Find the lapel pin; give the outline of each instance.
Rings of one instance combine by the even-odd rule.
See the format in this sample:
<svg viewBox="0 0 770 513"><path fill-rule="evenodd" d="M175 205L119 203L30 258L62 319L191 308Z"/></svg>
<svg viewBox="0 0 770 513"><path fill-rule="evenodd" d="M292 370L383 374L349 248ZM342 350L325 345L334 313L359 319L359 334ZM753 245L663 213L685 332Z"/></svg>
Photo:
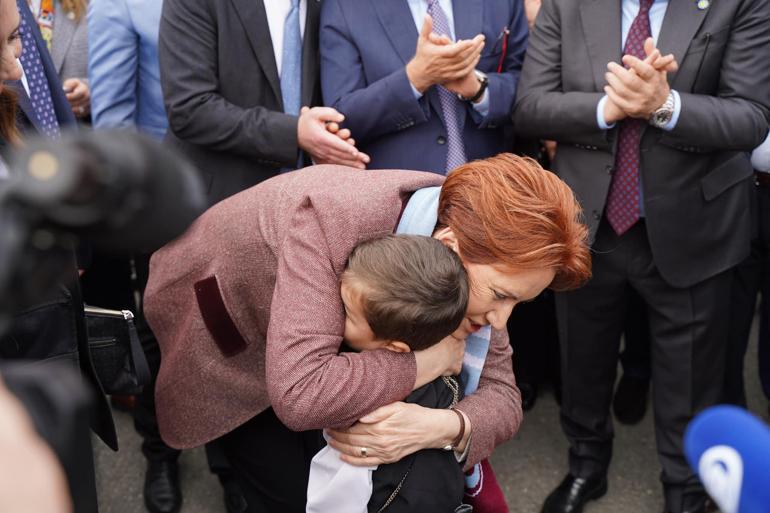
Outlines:
<svg viewBox="0 0 770 513"><path fill-rule="evenodd" d="M697 2L697 6L699 10L704 10L708 8L710 4L710 1L708 0L698 0Z"/></svg>

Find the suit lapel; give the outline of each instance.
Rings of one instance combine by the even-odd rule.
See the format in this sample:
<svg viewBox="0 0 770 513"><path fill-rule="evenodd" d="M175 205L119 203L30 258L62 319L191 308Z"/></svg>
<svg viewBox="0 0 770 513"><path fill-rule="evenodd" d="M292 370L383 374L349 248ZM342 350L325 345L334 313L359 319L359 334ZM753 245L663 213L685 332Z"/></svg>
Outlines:
<svg viewBox="0 0 770 513"><path fill-rule="evenodd" d="M31 102L21 81L19 80L7 82L7 86L13 90L16 94L17 104L20 110L37 132L43 133L43 126Z"/></svg>
<svg viewBox="0 0 770 513"><path fill-rule="evenodd" d="M416 43L419 35L406 0L370 0L391 43L401 58L405 65L411 60L415 53Z"/></svg>
<svg viewBox="0 0 770 513"><path fill-rule="evenodd" d="M698 9L696 1L688 0L670 0L664 18L657 44L662 54L672 53L680 65L694 36L700 27L708 12L708 9L702 10ZM674 85L677 72L668 74L669 83Z"/></svg>
<svg viewBox="0 0 770 513"><path fill-rule="evenodd" d="M303 39L302 60L302 84L301 105L306 106L312 106L314 93L318 82L319 70L319 44L320 6L320 0L307 0L307 10L305 27Z"/></svg>
<svg viewBox="0 0 770 513"><path fill-rule="evenodd" d="M57 73L60 73L62 68L65 57L73 40L77 28L77 24L74 20L68 19L67 14L63 9L61 5L58 4L54 24L55 29L53 33L53 42L51 50L51 57Z"/></svg>
<svg viewBox="0 0 770 513"><path fill-rule="evenodd" d="M483 0L452 0L454 24L455 40L470 39L483 32L483 13L484 11Z"/></svg>
<svg viewBox="0 0 770 513"><path fill-rule="evenodd" d="M283 111L282 97L272 41L263 0L230 0L239 14L239 17L248 36L251 47L258 60L260 65L279 104Z"/></svg>
<svg viewBox="0 0 770 513"><path fill-rule="evenodd" d="M582 0L580 11L580 16L587 46L590 56L596 91L602 91L606 83L605 76L607 63L611 61L619 63L621 56L621 9L619 0Z"/></svg>

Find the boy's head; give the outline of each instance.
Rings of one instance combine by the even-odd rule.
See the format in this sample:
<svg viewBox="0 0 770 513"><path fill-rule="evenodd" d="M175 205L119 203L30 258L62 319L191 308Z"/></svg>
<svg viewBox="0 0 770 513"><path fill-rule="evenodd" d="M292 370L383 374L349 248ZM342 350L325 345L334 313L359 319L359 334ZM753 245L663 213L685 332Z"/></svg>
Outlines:
<svg viewBox="0 0 770 513"><path fill-rule="evenodd" d="M341 277L341 294L346 311L345 340L349 347L359 351L383 348L405 352L425 349L437 343L457 329L465 316L469 293L467 274L458 256L441 242L430 237L410 235L388 235L360 243L350 255L347 268Z"/></svg>

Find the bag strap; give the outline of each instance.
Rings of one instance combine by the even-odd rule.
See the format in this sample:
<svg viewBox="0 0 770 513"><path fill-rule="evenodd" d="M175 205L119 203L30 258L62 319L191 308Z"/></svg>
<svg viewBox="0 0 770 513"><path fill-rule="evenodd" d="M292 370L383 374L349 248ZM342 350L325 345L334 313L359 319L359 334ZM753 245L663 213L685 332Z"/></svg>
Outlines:
<svg viewBox="0 0 770 513"><path fill-rule="evenodd" d="M129 337L131 349L131 356L134 368L137 378L137 385L144 387L150 383L150 373L148 365L133 319L127 319L129 333Z"/></svg>

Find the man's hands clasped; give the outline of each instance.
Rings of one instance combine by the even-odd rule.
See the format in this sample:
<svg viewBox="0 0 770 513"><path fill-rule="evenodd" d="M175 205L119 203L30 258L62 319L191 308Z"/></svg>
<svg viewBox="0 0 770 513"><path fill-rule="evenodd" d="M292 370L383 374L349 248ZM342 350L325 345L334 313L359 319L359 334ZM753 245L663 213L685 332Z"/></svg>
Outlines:
<svg viewBox="0 0 770 513"><path fill-rule="evenodd" d="M670 92L667 76L667 72L672 72L678 70L678 65L673 55L662 56L650 37L644 42L646 57L643 61L632 55L625 55L622 60L628 69L617 63L611 62L607 65L607 70L605 77L608 83L604 88L608 98L605 104L604 110L605 122L611 124L626 118L649 119L655 111L664 104Z"/></svg>
<svg viewBox="0 0 770 513"><path fill-rule="evenodd" d="M316 164L339 164L364 169L370 161L369 156L358 150L349 130L340 128L340 123L344 120L344 116L335 109L328 107L302 107L297 126L298 143L299 147L310 154Z"/></svg>

